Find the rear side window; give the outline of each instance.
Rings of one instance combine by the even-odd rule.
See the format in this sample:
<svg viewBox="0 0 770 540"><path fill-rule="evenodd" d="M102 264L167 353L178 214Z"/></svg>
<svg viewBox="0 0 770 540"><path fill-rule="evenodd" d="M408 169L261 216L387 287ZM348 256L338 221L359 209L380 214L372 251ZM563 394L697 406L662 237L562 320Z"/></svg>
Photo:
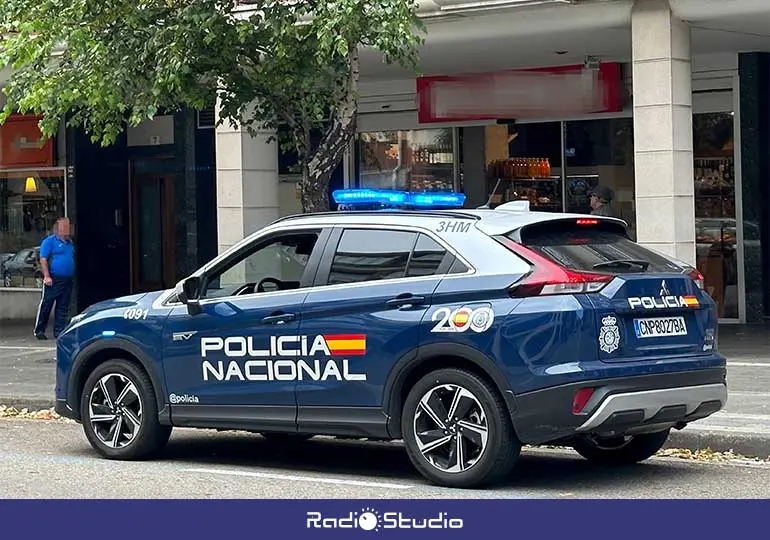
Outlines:
<svg viewBox="0 0 770 540"><path fill-rule="evenodd" d="M327 282L329 285L414 277L429 276L447 272L454 257L440 244L427 235L418 232L378 229L347 229L343 233L338 244L331 266Z"/></svg>
<svg viewBox="0 0 770 540"><path fill-rule="evenodd" d="M400 278L405 276L410 255L417 239L418 233L402 231L359 229L349 229L344 231L340 239L332 264L328 280L329 285Z"/></svg>
<svg viewBox="0 0 770 540"><path fill-rule="evenodd" d="M408 264L406 277L411 277L426 276L433 275L437 273L441 264L448 253L441 245L430 237L424 234L420 234Z"/></svg>
<svg viewBox="0 0 770 540"><path fill-rule="evenodd" d="M684 269L669 259L634 242L627 238L623 229L613 223L602 223L592 219L580 220L586 224L578 224L576 220L551 222L523 229L520 234L522 244L562 266L571 270L613 274L638 273L681 273Z"/></svg>

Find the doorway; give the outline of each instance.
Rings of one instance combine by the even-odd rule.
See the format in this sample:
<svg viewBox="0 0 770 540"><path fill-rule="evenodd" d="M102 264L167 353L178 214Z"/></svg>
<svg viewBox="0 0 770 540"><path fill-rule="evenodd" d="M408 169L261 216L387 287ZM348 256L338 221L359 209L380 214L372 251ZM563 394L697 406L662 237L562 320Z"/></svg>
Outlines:
<svg viewBox="0 0 770 540"><path fill-rule="evenodd" d="M174 249L174 176L145 170L138 162L132 162L130 183L131 195L130 221L131 227L131 272L132 292L137 293L164 289L174 287L176 275Z"/></svg>

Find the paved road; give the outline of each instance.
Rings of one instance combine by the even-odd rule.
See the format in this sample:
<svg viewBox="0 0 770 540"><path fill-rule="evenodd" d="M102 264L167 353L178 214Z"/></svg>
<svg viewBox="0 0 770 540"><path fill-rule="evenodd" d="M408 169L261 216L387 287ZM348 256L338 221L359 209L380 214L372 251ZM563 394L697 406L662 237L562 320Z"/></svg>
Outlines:
<svg viewBox="0 0 770 540"><path fill-rule="evenodd" d="M257 435L187 430L176 430L162 459L149 462L117 462L100 459L93 454L78 425L59 422L0 419L0 498L19 498L370 498L766 498L770 496L770 464L724 464L699 463L669 458L657 458L635 467L611 470L592 466L571 452L558 450L530 450L523 455L516 473L505 486L485 491L450 490L427 485L413 470L402 449L394 444L350 443L323 440L283 445L266 441Z"/></svg>

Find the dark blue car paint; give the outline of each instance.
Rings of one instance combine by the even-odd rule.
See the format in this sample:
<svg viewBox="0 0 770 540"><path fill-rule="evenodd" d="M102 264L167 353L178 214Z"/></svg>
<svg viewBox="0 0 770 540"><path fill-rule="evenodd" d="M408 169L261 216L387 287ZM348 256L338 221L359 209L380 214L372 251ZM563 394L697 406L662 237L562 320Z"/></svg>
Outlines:
<svg viewBox="0 0 770 540"><path fill-rule="evenodd" d="M691 371L725 366L725 358L713 351L704 351L704 331L717 328L713 300L681 276L669 276L677 294L696 294L701 306L686 313L688 327L696 330L674 348L667 348L659 338L640 345L632 334L633 326L620 328L623 347L610 358L599 350L597 336L603 316L614 313L618 318L629 317L628 294L656 294L658 285L644 275L618 278L600 294L521 298L510 297L507 289L526 274L519 265L516 269L480 274L471 269L468 274L337 287L319 287L263 296L257 295L205 302L201 313L192 317L181 303L174 306L157 305L160 292L125 297L92 306L60 336L57 345L57 399L76 407L80 395L74 395L86 374L78 369L86 364L91 350L128 346L140 352L140 360L157 383L159 409L169 405L169 394L198 396L200 404L170 405L172 422L191 413L197 407L206 414L220 414L224 407L241 407L247 417L249 406L258 414L261 407L279 407L283 412L276 419L276 425L286 429L323 423L318 414L332 415L331 410L370 411L372 423L391 419L389 434L398 434L397 422L403 383L411 370L419 368L420 362L442 355L463 358L488 373L504 396L513 415L516 405L515 396L577 382ZM366 373L367 381L326 381L272 382L266 385L245 381L218 382L201 380L200 337L250 336L266 345L270 336L342 334L366 333L367 355L348 357L351 373ZM435 333L432 315L438 309L464 307L490 307L495 315L493 326L485 332ZM407 292L423 298L418 304L403 308L387 306L386 302ZM261 319L276 312L295 313L298 318L281 325L263 324ZM145 318L127 319L123 316L130 307L149 310ZM174 333L195 332L193 339L173 340ZM643 316L666 315L646 310ZM229 360L220 355L210 360Z"/></svg>
<svg viewBox="0 0 770 540"><path fill-rule="evenodd" d="M269 296L258 301L247 296L202 304L202 313L190 317L185 306L177 306L171 310L162 333L164 366L169 393L197 395L204 404L220 406L295 406L294 382L274 381L267 385L246 381L233 380L229 381L203 380L200 338L208 337L248 336L252 339L254 348L265 348L269 346L270 336L289 335L298 335L300 320L290 321L280 325L262 323L262 319L278 311L299 314L308 290L299 291ZM198 332L191 339L184 341L173 341L172 334L176 332ZM225 366L228 360L220 352L204 359L215 363L221 360Z"/></svg>
<svg viewBox="0 0 770 540"><path fill-rule="evenodd" d="M110 350L116 351L115 357L130 348L148 371L154 383L161 387L156 389L160 410L166 403L165 375L162 362L162 346L161 337L168 311L164 310L157 311L152 308L153 301L162 293L153 293L133 295L98 303L88 308L81 314L82 318L71 323L67 329L57 338L57 364L55 393L57 400L66 400L71 403L79 402L80 397L79 392L87 375L83 370L94 353ZM147 317L140 320L130 320L123 317L126 311L132 308L140 308L147 311Z"/></svg>

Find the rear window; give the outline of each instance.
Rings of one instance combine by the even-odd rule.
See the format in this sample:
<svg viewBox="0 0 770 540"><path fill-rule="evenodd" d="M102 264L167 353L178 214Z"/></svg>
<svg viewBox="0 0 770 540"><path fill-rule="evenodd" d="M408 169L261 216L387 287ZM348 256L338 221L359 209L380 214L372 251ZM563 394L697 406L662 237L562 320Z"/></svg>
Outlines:
<svg viewBox="0 0 770 540"><path fill-rule="evenodd" d="M678 273L685 270L671 260L628 239L622 226L609 222L581 225L571 219L570 222L559 221L528 227L520 231L520 240L522 244L562 266L577 271L584 271L613 274L638 273ZM588 223L596 221L591 219Z"/></svg>

